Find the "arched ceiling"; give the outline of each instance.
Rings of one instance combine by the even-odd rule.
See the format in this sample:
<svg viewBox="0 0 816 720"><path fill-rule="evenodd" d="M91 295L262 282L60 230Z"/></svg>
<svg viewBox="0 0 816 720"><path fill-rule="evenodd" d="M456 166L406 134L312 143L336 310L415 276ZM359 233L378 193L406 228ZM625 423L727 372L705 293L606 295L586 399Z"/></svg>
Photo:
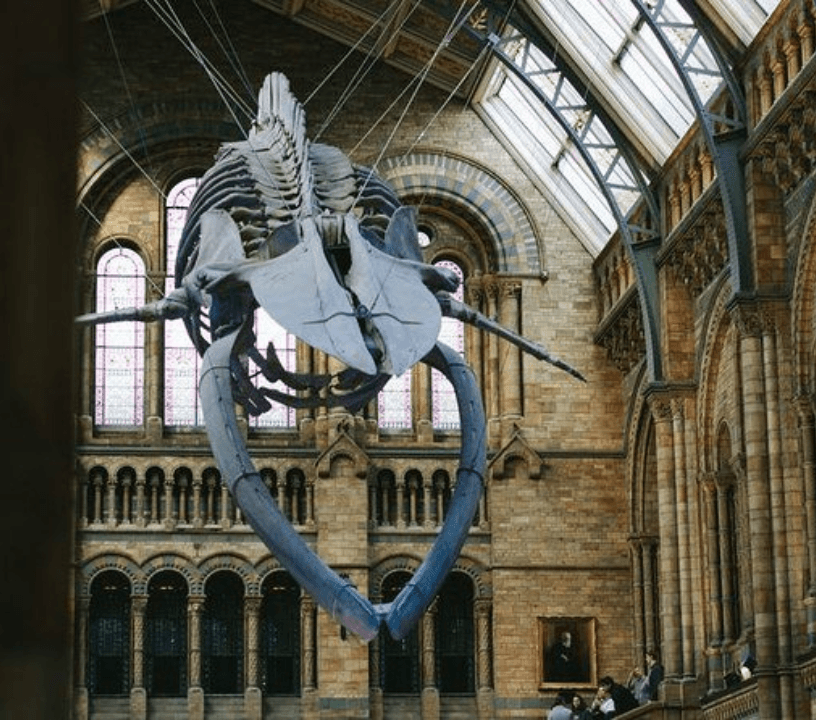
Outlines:
<svg viewBox="0 0 816 720"><path fill-rule="evenodd" d="M781 0L423 0L254 0L258 5L378 58L412 75L425 74L426 81L469 102L542 190L591 254L597 254L612 235L704 107L727 79L727 68L737 62ZM145 2L159 12L168 0L86 0L87 19L135 2Z"/></svg>

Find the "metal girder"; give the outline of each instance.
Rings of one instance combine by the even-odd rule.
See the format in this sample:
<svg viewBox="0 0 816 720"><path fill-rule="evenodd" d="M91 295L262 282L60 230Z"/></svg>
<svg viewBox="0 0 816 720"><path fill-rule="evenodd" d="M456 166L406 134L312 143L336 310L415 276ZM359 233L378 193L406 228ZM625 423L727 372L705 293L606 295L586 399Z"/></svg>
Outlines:
<svg viewBox="0 0 816 720"><path fill-rule="evenodd" d="M724 213L729 253L729 266L734 295L751 294L755 288L748 237L748 220L744 181L744 169L739 154L747 133L745 100L706 18L694 0L677 0L690 18L691 23L682 24L666 15L666 0L654 0L647 5L641 0L631 0L643 19L650 27L672 63L692 103L715 167ZM728 117L711 112L701 100L694 78L705 72L710 74L711 70L695 66L692 61L695 49L705 42L706 48L717 64L721 78L729 92L734 116ZM671 41L669 33L677 40L684 39L685 45L681 47ZM718 130L718 125L725 127L726 131Z"/></svg>
<svg viewBox="0 0 816 720"><path fill-rule="evenodd" d="M649 378L656 381L662 379L662 366L659 325L659 299L655 258L660 245L658 230L659 204L638 163L633 148L616 123L611 120L603 105L551 45L536 26L517 10L509 12L498 3L491 0L482 0L482 5L489 12L475 24L464 24L463 29L489 48L493 56L524 84L559 125L583 160L606 200L632 262L639 294L646 349L646 356ZM616 196L620 189L637 193L646 206L653 221L650 228L630 223ZM600 123L612 142L589 140L589 132L594 122ZM549 59L552 67L532 67L531 52L533 47ZM613 172L623 167L631 180L627 183L613 182ZM435 2L437 10L451 12L449 3ZM556 166L566 147L552 160ZM604 169L596 159L601 156L605 158ZM566 94L567 83L577 92ZM547 83L540 82L546 75Z"/></svg>

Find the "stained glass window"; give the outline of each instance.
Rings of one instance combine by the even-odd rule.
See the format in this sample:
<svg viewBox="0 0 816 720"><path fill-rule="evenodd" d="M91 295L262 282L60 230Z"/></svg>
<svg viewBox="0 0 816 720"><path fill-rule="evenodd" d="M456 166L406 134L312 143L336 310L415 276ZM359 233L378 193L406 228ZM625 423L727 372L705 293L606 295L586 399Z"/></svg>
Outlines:
<svg viewBox="0 0 816 720"><path fill-rule="evenodd" d="M412 428L411 395L412 384L411 379L411 370L410 368L401 375L392 377L378 395L378 424L381 429L390 429L395 430Z"/></svg>
<svg viewBox="0 0 816 720"><path fill-rule="evenodd" d="M187 694L187 586L183 577L174 571L166 570L158 573L151 579L148 588L148 599L145 623L145 666L146 686L150 695L159 696L181 697Z"/></svg>
<svg viewBox="0 0 816 720"><path fill-rule="evenodd" d="M454 430L459 428L459 415L456 399L452 385L443 374L436 370L432 370L432 420L434 429ZM439 336L439 340L464 356L464 327L462 322L456 319L443 317ZM464 297L464 272L458 264L450 260L441 260L433 264L453 271L459 277L460 283L453 297L461 302Z"/></svg>
<svg viewBox="0 0 816 720"><path fill-rule="evenodd" d="M282 571L271 574L264 582L262 589L260 652L261 670L261 681L264 692L270 695L298 695L300 690L300 589L288 573Z"/></svg>
<svg viewBox="0 0 816 720"><path fill-rule="evenodd" d="M164 422L170 426L194 426L203 424L199 402L198 381L201 360L188 335L182 319L164 322ZM188 208L200 180L192 176L176 184L167 194L165 214L166 270L165 295L175 288L175 266L179 243Z"/></svg>
<svg viewBox="0 0 816 720"><path fill-rule="evenodd" d="M97 325L95 331L95 423L104 426L126 426L141 425L143 421L144 353L144 328L141 322L117 322ZM96 313L144 305L145 289L145 274L143 261L135 251L122 247L118 247L103 254L97 265Z"/></svg>
<svg viewBox="0 0 816 720"><path fill-rule="evenodd" d="M105 571L95 578L91 586L91 597L89 609L89 629L88 690L93 695L123 695L129 693L130 619L130 584L125 576L115 571Z"/></svg>
<svg viewBox="0 0 816 720"><path fill-rule="evenodd" d="M240 578L233 573L224 571L217 573L207 581L205 589L206 598L202 620L202 668L203 686L206 692L214 694L234 694L243 691L243 605L244 585Z"/></svg>

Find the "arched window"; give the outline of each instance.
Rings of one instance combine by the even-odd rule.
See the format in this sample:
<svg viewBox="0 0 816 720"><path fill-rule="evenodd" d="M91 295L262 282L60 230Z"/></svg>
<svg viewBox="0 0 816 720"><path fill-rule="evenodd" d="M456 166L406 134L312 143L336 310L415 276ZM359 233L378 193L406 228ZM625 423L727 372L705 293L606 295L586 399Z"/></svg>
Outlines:
<svg viewBox="0 0 816 720"><path fill-rule="evenodd" d="M473 693L475 686L474 649L474 602L473 583L467 575L454 571L448 577L439 592L436 637L438 688L443 693Z"/></svg>
<svg viewBox="0 0 816 720"><path fill-rule="evenodd" d="M123 695L129 693L130 619L130 583L124 575L116 571L105 571L96 577L92 583L89 611L89 644L87 686L91 695Z"/></svg>
<svg viewBox="0 0 816 720"><path fill-rule="evenodd" d="M95 329L95 424L105 426L133 426L143 424L144 352L144 328L141 322L100 323ZM135 251L121 246L103 253L97 265L96 313L144 305L145 291L145 270L143 261Z"/></svg>
<svg viewBox="0 0 816 720"><path fill-rule="evenodd" d="M380 653L381 663L381 685L385 693L419 693L419 652L418 629L416 625L406 637L400 640L395 640L386 633L381 633L381 649ZM399 571L388 574L382 583L382 602L387 603L392 602L411 578L411 574L405 571Z"/></svg>
<svg viewBox="0 0 816 720"><path fill-rule="evenodd" d="M244 643L243 622L243 608L244 584L238 576L228 571L221 571L209 578L205 587L205 601L201 627L202 639L202 679L205 692L215 694L235 694L243 691L243 647Z"/></svg>
<svg viewBox="0 0 816 720"><path fill-rule="evenodd" d="M434 428L444 430L455 430L460 426L458 409L455 394L452 386L442 373L434 369L431 374L432 394L432 423ZM464 327L462 322L456 319L443 317L439 336L439 340L464 356ZM440 260L433 264L453 271L460 278L460 283L453 297L460 302L464 299L464 272L460 265L451 260Z"/></svg>
<svg viewBox="0 0 816 720"><path fill-rule="evenodd" d="M158 572L151 580L148 587L148 600L145 621L145 674L148 693L155 696L181 697L186 695L187 673L187 586L183 577L174 571L167 570Z"/></svg>
<svg viewBox="0 0 816 720"><path fill-rule="evenodd" d="M164 422L170 426L192 426L201 425L203 421L199 405L198 384L200 358L188 335L182 320L177 319L164 322ZM165 254L166 270L165 295L175 288L175 267L179 244L188 208L199 183L199 178L190 177L174 185L167 194L165 212Z"/></svg>
<svg viewBox="0 0 816 720"><path fill-rule="evenodd" d="M288 573L279 571L268 576L262 586L260 653L261 681L263 692L270 695L298 695L300 691L300 589Z"/></svg>

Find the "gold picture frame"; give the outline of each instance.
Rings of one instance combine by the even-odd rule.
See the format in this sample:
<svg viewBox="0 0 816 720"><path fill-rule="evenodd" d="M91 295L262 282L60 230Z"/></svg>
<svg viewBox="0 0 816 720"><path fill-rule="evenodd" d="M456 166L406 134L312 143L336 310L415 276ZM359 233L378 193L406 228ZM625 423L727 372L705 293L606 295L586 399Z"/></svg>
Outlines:
<svg viewBox="0 0 816 720"><path fill-rule="evenodd" d="M539 685L541 689L573 688L595 688L597 684L596 622L593 617L538 617L539 646L538 651L538 671Z"/></svg>

